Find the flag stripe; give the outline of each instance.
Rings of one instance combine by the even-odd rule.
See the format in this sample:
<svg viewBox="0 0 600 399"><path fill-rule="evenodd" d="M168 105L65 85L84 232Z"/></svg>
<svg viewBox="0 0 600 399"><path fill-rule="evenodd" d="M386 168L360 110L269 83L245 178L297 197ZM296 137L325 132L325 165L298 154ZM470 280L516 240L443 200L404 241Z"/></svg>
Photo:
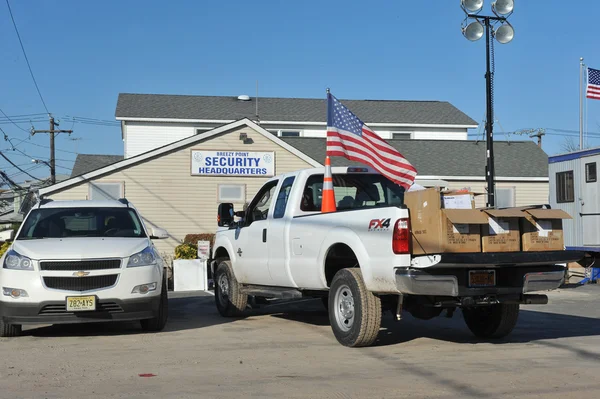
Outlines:
<svg viewBox="0 0 600 399"><path fill-rule="evenodd" d="M348 150L353 151L361 151L365 154L375 159L381 158L382 165L394 172L404 174L410 176L414 176L417 174L412 167L408 168L404 167L402 163L396 159L393 159L381 154L365 145L361 142L352 137L346 137L338 133L328 132L327 143L329 145L338 145L338 142Z"/></svg>
<svg viewBox="0 0 600 399"><path fill-rule="evenodd" d="M372 161L374 167L382 173L390 174L402 179L414 179L415 175L414 173L405 173L392 165L388 165L371 152L363 149L357 148L346 142L342 142L328 139L327 145L328 149L344 151L347 155L359 155Z"/></svg>
<svg viewBox="0 0 600 399"><path fill-rule="evenodd" d="M397 162L402 163L402 166L415 172L417 170L403 157L398 155L398 151L387 143L379 136L368 128L369 127L363 126L363 138L373 146L377 148L378 150L383 151L393 157Z"/></svg>
<svg viewBox="0 0 600 399"><path fill-rule="evenodd" d="M411 164L406 164L404 159L379 153L376 148L372 148L359 139L352 137L354 135L341 133L339 132L329 131L327 134L327 140L328 144L331 142L339 142L357 149L361 149L369 152L370 156L374 158L381 157L384 162L390 163L389 167L396 169L397 172L407 174L416 175L416 172Z"/></svg>
<svg viewBox="0 0 600 399"><path fill-rule="evenodd" d="M378 169L376 165L373 164L373 160L369 157L361 156L363 155L357 154L351 155L346 152L342 150L327 150L327 155L332 156L340 156L350 160L358 162L367 164L375 169ZM385 172L380 172L380 173L395 183L405 187L413 184L414 179L407 179L399 177L396 175Z"/></svg>

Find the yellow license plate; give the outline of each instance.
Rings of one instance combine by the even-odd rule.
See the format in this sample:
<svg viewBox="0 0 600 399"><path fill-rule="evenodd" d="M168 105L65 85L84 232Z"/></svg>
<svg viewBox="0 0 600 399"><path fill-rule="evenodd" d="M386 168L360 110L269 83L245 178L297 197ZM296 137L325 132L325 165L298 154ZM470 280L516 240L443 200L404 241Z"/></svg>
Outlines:
<svg viewBox="0 0 600 399"><path fill-rule="evenodd" d="M96 296L80 296L78 297L67 297L67 304L66 309L68 312L75 311L96 311Z"/></svg>
<svg viewBox="0 0 600 399"><path fill-rule="evenodd" d="M495 270L483 270L481 271L469 271L469 287L492 287L496 285Z"/></svg>

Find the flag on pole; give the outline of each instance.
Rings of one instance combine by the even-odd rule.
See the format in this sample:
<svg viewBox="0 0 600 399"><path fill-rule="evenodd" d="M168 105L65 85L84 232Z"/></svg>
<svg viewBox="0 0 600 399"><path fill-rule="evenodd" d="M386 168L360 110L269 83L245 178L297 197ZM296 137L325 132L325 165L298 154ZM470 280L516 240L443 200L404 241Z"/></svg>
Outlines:
<svg viewBox="0 0 600 399"><path fill-rule="evenodd" d="M600 70L588 68L588 80L586 93L586 97L589 98L596 99L600 100Z"/></svg>
<svg viewBox="0 0 600 399"><path fill-rule="evenodd" d="M331 156L341 156L353 161L361 162L370 166L389 179L407 189L413 184L417 173L415 168L394 148L368 127L355 115L328 92L327 121L327 138L326 155Z"/></svg>

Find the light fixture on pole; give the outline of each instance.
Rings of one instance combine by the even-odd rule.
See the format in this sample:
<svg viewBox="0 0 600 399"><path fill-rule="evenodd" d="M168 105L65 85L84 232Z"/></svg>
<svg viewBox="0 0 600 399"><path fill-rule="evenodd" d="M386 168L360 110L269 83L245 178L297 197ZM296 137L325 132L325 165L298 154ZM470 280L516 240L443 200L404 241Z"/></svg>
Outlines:
<svg viewBox="0 0 600 399"><path fill-rule="evenodd" d="M486 149L487 162L486 166L487 198L487 207L495 207L495 182L493 139L493 76L494 72L493 61L493 55L490 50L493 46L493 39L496 39L499 43L504 44L511 42L514 37L514 29L507 19L514 12L514 0L496 0L492 2L491 7L495 16L484 16L479 14L483 7L484 0L461 0L461 7L465 13L465 18L461 26L462 34L470 41L476 41L482 38L485 30L486 42ZM497 28L493 25L500 24Z"/></svg>

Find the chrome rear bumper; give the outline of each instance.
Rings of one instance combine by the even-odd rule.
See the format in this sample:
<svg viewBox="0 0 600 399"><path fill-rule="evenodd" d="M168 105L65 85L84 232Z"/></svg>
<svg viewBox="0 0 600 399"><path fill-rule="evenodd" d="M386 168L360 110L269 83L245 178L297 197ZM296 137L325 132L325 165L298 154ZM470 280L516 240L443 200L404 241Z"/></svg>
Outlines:
<svg viewBox="0 0 600 399"><path fill-rule="evenodd" d="M459 279L456 275L448 274L429 274L417 269L397 269L395 274L396 286L399 292L404 294L458 297L460 292L465 292L464 281L459 287ZM547 272L538 272L526 273L523 275L523 285L519 288L519 282L516 286L508 287L491 287L485 291L490 294L508 290L515 293L527 293L531 292L552 290L560 287L564 281L564 271L549 271Z"/></svg>

